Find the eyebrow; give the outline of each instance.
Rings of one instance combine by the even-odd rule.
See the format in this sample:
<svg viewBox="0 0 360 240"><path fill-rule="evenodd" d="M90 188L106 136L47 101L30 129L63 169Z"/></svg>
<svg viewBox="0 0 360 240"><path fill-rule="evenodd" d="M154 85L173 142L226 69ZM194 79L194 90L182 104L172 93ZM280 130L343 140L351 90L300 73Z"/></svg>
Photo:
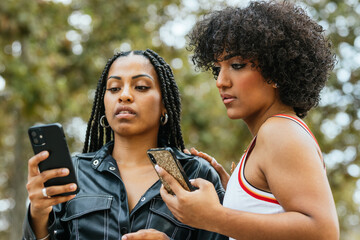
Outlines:
<svg viewBox="0 0 360 240"><path fill-rule="evenodd" d="M239 54L233 53L234 54L229 54L225 56L224 56L223 60L227 60L231 58L239 56L240 58Z"/></svg>
<svg viewBox="0 0 360 240"><path fill-rule="evenodd" d="M136 75L132 77L132 79L136 79L142 77L146 77L152 80L154 80L150 75L146 74L138 74L140 75ZM118 79L116 80L121 80L123 79L119 76L111 76L107 79L109 80L111 78Z"/></svg>

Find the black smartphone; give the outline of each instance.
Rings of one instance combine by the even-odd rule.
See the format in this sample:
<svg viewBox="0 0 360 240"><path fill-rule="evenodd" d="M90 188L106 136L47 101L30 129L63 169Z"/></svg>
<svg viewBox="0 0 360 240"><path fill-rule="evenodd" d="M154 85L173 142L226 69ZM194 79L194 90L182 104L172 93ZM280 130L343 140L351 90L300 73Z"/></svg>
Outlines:
<svg viewBox="0 0 360 240"><path fill-rule="evenodd" d="M176 157L173 151L169 146L164 148L154 148L147 150L147 154L154 167L156 164L164 169L177 180L184 189L191 192L194 188L190 183L187 176L180 163ZM174 195L174 193L169 185L163 178L159 176L160 179L168 193Z"/></svg>
<svg viewBox="0 0 360 240"><path fill-rule="evenodd" d="M76 194L80 191L77 181L76 175L74 169L63 129L60 123L54 123L52 124L38 125L30 127L28 130L28 133L34 153L37 154L42 151L49 151L49 157L45 160L39 163L39 168L40 172L47 170L59 168L68 168L70 172L67 176L50 179L44 183L45 187L57 185L63 185L71 183L77 184L77 188L74 192L70 192L59 194L63 196Z"/></svg>

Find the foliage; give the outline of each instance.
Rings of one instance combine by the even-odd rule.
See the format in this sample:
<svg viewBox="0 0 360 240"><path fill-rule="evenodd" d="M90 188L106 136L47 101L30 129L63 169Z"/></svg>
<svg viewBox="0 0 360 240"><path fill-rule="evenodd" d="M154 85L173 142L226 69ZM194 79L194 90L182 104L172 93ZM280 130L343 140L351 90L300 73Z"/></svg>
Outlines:
<svg viewBox="0 0 360 240"><path fill-rule="evenodd" d="M172 66L182 94L183 107L182 126L187 147L195 147L212 155L229 170L232 161L237 162L249 142L251 137L244 123L228 119L224 107L219 98L212 76L208 73L195 72L183 43L183 36L199 15L217 7L226 5L226 1L208 0L189 1L151 0L136 1L116 0L101 1L97 0L38 0L34 1L18 0L0 1L0 87L3 79L7 82L5 88L0 90L0 195L0 239L19 239L21 224L25 211L27 160L32 154L27 137L27 128L36 123L60 122L64 125L72 153L82 150L83 127L89 118L95 86L107 59L113 55L114 51L151 48L160 53ZM328 0L296 1L308 9L309 13L325 27L334 44L334 48L339 61L323 94L323 99L318 108L311 112L305 120L316 135L324 153L328 175L336 203L341 225L342 239L359 239L360 207L360 161L359 157L360 103L360 5L358 0L332 1Z"/></svg>

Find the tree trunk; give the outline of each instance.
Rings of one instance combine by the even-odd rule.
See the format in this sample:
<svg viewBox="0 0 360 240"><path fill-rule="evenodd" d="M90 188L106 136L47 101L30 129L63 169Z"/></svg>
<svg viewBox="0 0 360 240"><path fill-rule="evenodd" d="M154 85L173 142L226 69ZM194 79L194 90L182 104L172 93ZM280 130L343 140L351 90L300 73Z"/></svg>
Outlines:
<svg viewBox="0 0 360 240"><path fill-rule="evenodd" d="M15 203L15 207L10 210L10 240L17 240L21 239L22 235L22 226L25 214L26 208L26 202L27 194L26 187L27 165L27 160L26 156L29 148L25 143L27 139L27 130L21 118L19 109L16 109L14 116L14 125L16 130L14 132L15 137L14 156L14 160L10 168L9 173L9 180L10 192L9 196L13 199Z"/></svg>

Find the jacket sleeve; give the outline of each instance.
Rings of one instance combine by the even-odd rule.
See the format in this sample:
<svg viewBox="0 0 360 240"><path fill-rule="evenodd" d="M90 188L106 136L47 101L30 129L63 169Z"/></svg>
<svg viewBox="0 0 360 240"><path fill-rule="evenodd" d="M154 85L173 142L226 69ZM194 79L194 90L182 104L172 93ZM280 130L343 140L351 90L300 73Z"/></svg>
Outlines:
<svg viewBox="0 0 360 240"><path fill-rule="evenodd" d="M58 239L69 239L64 235L66 235L64 230L57 218L55 210L53 209L49 216L48 231L50 235L49 239L53 240ZM36 240L36 237L31 226L30 208L30 204L27 210L23 225L23 235L22 239L25 240ZM59 208L61 206L59 205L58 205ZM57 207L57 206L54 206L54 208Z"/></svg>

